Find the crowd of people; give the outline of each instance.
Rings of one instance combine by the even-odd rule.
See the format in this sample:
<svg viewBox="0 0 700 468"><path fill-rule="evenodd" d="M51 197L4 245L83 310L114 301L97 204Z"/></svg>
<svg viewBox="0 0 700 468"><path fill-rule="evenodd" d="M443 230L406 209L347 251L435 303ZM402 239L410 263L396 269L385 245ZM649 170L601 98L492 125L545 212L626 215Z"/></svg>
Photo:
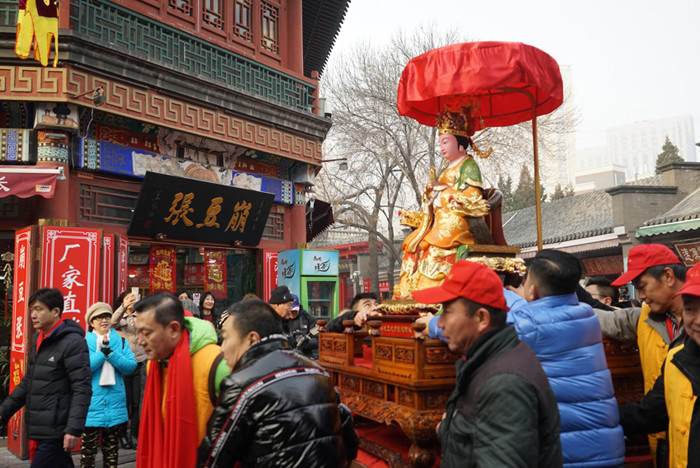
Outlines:
<svg viewBox="0 0 700 468"><path fill-rule="evenodd" d="M700 263L688 271L669 248L651 243L630 249L626 272L613 282L595 281L581 287L582 266L573 255L555 250L541 250L528 265L528 273L519 287L504 286L502 278L480 262L457 260L442 284L412 292L419 303L441 304L441 314L418 319L427 325L423 333L442 340L457 355L455 387L436 432L441 448L441 466L518 467L621 467L625 460L625 435L648 434L656 467L700 467L700 408L695 405L700 386ZM117 466L120 447L137 449L137 467L266 467L289 466L338 467L350 465L360 446L350 409L343 404L329 374L313 360L318 354L318 325L286 286L275 287L267 302L250 295L220 312L213 294L202 294L198 306L186 292L154 294L141 299L128 291L119 296L114 306L98 301L85 312L86 333L75 321L62 319L64 298L58 289L40 288L29 299L31 320L35 330L27 370L20 384L0 407L0 424L24 406L28 436L35 444L32 467L74 466L70 453L80 443L81 467L94 467L99 444L105 468ZM644 380L644 399L618 407L603 345L603 336L637 343ZM379 310L379 296L362 292L353 299L349 308L327 324L327 332L343 333L350 320L357 331ZM619 299L617 287L632 282L643 307Z"/></svg>

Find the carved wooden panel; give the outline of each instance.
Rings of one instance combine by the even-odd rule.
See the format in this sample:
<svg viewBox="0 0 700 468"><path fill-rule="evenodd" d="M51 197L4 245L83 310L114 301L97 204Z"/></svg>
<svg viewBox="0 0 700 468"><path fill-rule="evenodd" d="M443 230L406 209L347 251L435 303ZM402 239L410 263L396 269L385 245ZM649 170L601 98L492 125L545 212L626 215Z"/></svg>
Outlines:
<svg viewBox="0 0 700 468"><path fill-rule="evenodd" d="M403 388L398 388L398 400L399 404L403 404L404 405L413 407L415 403L414 393L411 390Z"/></svg>
<svg viewBox="0 0 700 468"><path fill-rule="evenodd" d="M323 351L332 351L333 345L333 340L331 339L325 339L323 336L321 339L320 349Z"/></svg>
<svg viewBox="0 0 700 468"><path fill-rule="evenodd" d="M384 388L384 384L371 380L363 379L362 382L363 394L373 396L379 398L385 398Z"/></svg>
<svg viewBox="0 0 700 468"><path fill-rule="evenodd" d="M342 339L334 339L334 351L339 353L343 353L347 351L346 342L344 338Z"/></svg>
<svg viewBox="0 0 700 468"><path fill-rule="evenodd" d="M451 392L449 391L426 391L423 395L425 409L438 410L446 408L447 401Z"/></svg>
<svg viewBox="0 0 700 468"><path fill-rule="evenodd" d="M376 345L375 350L377 359L392 360L393 358L393 354L392 347L387 345Z"/></svg>
<svg viewBox="0 0 700 468"><path fill-rule="evenodd" d="M360 379L357 377L344 374L341 374L341 378L340 387L345 388L356 391L359 391L360 387Z"/></svg>
<svg viewBox="0 0 700 468"><path fill-rule="evenodd" d="M445 347L431 347L425 349L425 360L427 364L438 364L453 363L459 356L449 351L449 349Z"/></svg>
<svg viewBox="0 0 700 468"><path fill-rule="evenodd" d="M414 356L415 356L413 348L409 348L397 346L395 350L396 359L394 360L403 362L412 363L414 362Z"/></svg>

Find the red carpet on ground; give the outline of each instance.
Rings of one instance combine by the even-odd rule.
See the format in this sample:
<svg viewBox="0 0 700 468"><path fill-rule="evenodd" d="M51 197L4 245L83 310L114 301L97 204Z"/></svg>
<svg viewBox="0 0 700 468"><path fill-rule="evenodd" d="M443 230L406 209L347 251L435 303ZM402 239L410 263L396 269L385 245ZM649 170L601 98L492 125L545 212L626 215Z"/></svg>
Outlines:
<svg viewBox="0 0 700 468"><path fill-rule="evenodd" d="M396 453L400 454L406 464L408 460L408 453L410 446L410 441L398 426L393 425L389 426L371 421L355 416L356 420L355 428L361 438L371 441ZM357 461L371 468L389 467L388 463L374 455L360 449L358 453ZM434 467L439 467L439 453L437 457Z"/></svg>

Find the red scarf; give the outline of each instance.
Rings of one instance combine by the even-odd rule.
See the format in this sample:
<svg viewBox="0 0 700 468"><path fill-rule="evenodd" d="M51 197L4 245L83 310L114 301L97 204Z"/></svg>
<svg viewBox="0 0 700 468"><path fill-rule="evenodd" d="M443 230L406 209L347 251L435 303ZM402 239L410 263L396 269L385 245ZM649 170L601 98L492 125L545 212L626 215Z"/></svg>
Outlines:
<svg viewBox="0 0 700 468"><path fill-rule="evenodd" d="M59 320L49 332L45 335L43 331L39 331L37 338L36 346L36 350L37 354L40 347L44 339L52 334L59 326L63 324L63 319L59 319Z"/></svg>
<svg viewBox="0 0 700 468"><path fill-rule="evenodd" d="M189 332L185 329L168 363L164 414L162 408L162 384L160 364L151 360L144 395L137 453L137 468L173 468L194 466L196 462L198 433L198 426L193 385L193 378L189 345Z"/></svg>

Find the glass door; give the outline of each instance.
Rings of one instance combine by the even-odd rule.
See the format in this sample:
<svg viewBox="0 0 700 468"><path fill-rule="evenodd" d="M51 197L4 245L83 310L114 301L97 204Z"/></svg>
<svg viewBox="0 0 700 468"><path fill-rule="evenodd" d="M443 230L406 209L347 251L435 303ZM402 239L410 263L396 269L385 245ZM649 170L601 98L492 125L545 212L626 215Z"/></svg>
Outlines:
<svg viewBox="0 0 700 468"><path fill-rule="evenodd" d="M330 319L337 315L338 289L337 278L306 278L302 277L302 303L308 312L318 318Z"/></svg>

